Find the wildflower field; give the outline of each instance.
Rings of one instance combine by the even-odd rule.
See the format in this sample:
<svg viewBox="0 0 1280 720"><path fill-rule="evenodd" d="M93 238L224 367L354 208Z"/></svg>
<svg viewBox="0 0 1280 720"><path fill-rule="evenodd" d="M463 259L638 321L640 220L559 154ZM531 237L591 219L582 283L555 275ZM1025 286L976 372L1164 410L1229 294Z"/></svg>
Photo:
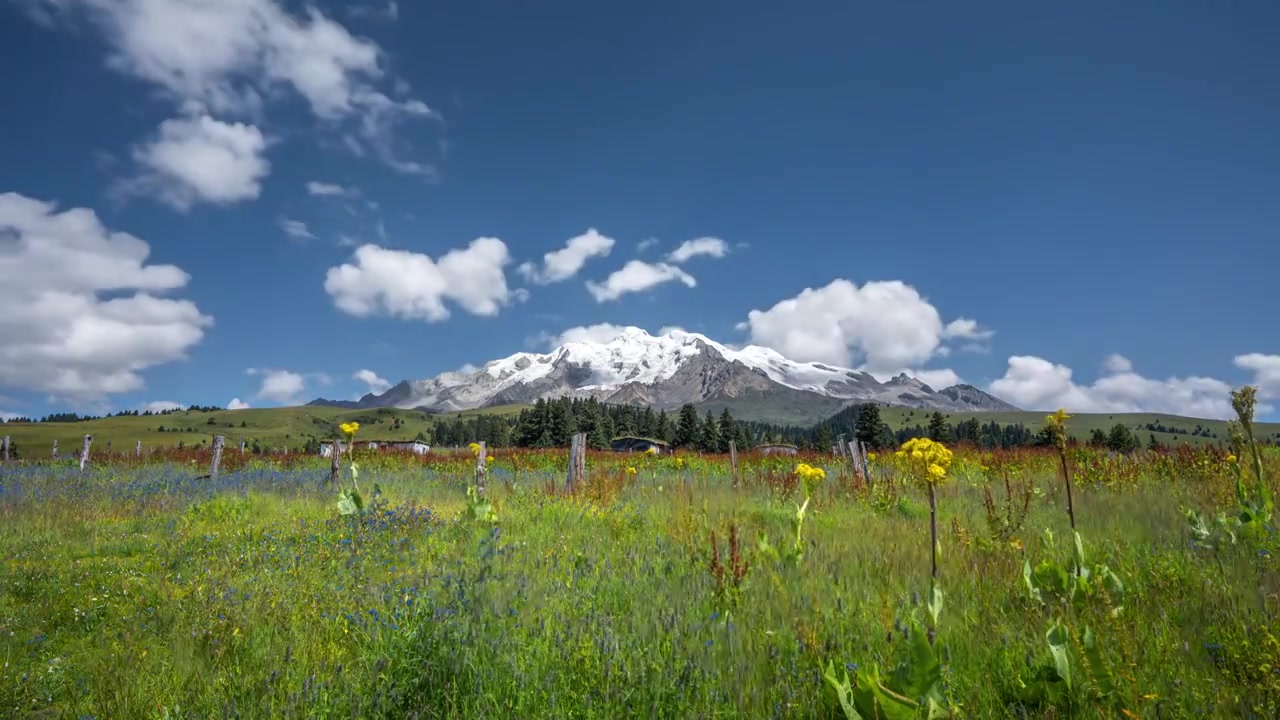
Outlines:
<svg viewBox="0 0 1280 720"><path fill-rule="evenodd" d="M0 716L45 718L374 717L561 718L1276 717L1280 710L1280 545L1272 510L1280 456L1249 441L1253 397L1242 393L1230 448L1178 448L1123 456L1075 445L991 452L922 439L872 455L866 476L833 455L767 456L739 452L736 479L727 456L586 453L586 478L569 491L566 451L486 451L483 491L477 489L477 450L424 456L373 451L344 458L340 488L333 486L327 457L227 455L219 475L204 479L208 450L96 459L83 473L75 463L9 463L0 474Z"/></svg>

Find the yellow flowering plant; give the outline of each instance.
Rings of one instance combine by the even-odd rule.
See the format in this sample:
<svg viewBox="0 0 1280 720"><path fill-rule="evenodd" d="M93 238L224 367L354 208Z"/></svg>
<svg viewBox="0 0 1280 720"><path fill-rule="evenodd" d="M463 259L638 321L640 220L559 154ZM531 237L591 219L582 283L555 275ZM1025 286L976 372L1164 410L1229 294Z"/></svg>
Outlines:
<svg viewBox="0 0 1280 720"><path fill-rule="evenodd" d="M349 466L354 488L341 490L339 494L338 508L341 515L353 515L362 512L364 504L358 488L358 466L354 459L354 438L360 427L359 423L355 421L339 424L339 429L346 439ZM336 447L333 452L341 452Z"/></svg>
<svg viewBox="0 0 1280 720"><path fill-rule="evenodd" d="M793 472L800 480L804 495L803 503L797 506L797 510L791 521L795 534L792 548L787 554L787 559L798 566L803 556L804 548L802 534L802 530L808 507L818 486L827 476L823 468L809 465L805 463L799 463L794 467ZM758 546L761 551L776 559L779 555L777 551L768 541L767 535L761 534L758 541Z"/></svg>

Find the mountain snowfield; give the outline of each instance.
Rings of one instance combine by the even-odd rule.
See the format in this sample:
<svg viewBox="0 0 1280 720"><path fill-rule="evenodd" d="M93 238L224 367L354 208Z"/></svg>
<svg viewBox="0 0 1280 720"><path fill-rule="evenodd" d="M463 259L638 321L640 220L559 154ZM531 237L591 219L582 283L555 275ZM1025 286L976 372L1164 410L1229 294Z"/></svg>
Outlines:
<svg viewBox="0 0 1280 720"><path fill-rule="evenodd" d="M311 403L363 408L383 407L416 408L439 412L466 410L566 396L593 397L605 402L643 404L670 410L689 402L710 409L729 407L743 418L788 422L822 418L856 402L958 411L1017 410L1012 406L970 385L955 385L938 391L903 374L882 383L868 373L816 363L797 363L771 349L752 345L735 350L700 334L675 330L656 336L631 326L608 342L569 341L548 353L523 352L489 362L477 370L448 372L431 379L404 381L380 395L369 394L357 401L316 400Z"/></svg>

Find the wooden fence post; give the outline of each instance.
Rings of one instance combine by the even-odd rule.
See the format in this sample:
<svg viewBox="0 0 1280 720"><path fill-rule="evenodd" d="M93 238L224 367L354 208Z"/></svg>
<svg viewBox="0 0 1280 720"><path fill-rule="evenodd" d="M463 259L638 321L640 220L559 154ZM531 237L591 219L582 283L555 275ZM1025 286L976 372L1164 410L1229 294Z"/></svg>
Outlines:
<svg viewBox="0 0 1280 720"><path fill-rule="evenodd" d="M214 437L213 448L213 453L209 475L211 480L216 480L218 475L220 462L225 440L224 436L218 435Z"/></svg>
<svg viewBox="0 0 1280 720"><path fill-rule="evenodd" d="M566 478L566 491L571 494L574 488L575 483L583 480L585 476L585 457L586 433L576 433L571 436L568 467Z"/></svg>
<svg viewBox="0 0 1280 720"><path fill-rule="evenodd" d="M736 442L730 439L729 444L729 451L731 466L732 487L737 488L739 485L738 462L737 454Z"/></svg>
<svg viewBox="0 0 1280 720"><path fill-rule="evenodd" d="M240 455L244 455L246 451L246 441L242 440L241 439L240 446Z"/></svg>
<svg viewBox="0 0 1280 720"><path fill-rule="evenodd" d="M485 441L478 441L479 448L476 459L475 472L475 480L477 496L483 498L486 488L487 460L487 447Z"/></svg>
<svg viewBox="0 0 1280 720"><path fill-rule="evenodd" d="M341 452L339 442L336 440L330 443L331 472L330 481L334 488L338 488L340 484L339 480L341 467Z"/></svg>
<svg viewBox="0 0 1280 720"><path fill-rule="evenodd" d="M90 450L93 437L92 435L86 434L83 439L83 445L80 460L80 471L83 472L88 464L90 455Z"/></svg>
<svg viewBox="0 0 1280 720"><path fill-rule="evenodd" d="M576 433L571 436L571 442L569 450L566 479L566 492L571 494L573 490L573 486L575 477L577 446L579 437Z"/></svg>
<svg viewBox="0 0 1280 720"><path fill-rule="evenodd" d="M57 460L58 454L58 440L54 438L52 448L51 459Z"/></svg>
<svg viewBox="0 0 1280 720"><path fill-rule="evenodd" d="M141 440L136 441L135 450L135 457L141 457Z"/></svg>
<svg viewBox="0 0 1280 720"><path fill-rule="evenodd" d="M10 454L10 438L7 434L6 436L4 436L2 441L3 449L3 461L6 462L9 460Z"/></svg>

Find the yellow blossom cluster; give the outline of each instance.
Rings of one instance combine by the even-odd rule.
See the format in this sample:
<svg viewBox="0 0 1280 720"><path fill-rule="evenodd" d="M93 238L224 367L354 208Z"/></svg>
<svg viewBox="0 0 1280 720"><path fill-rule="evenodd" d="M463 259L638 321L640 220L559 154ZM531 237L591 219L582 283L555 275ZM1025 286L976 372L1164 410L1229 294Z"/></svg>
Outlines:
<svg viewBox="0 0 1280 720"><path fill-rule="evenodd" d="M360 426L358 422L353 421L353 422L344 423L340 424L339 428L342 433L347 436L350 437L354 436L359 429Z"/></svg>
<svg viewBox="0 0 1280 720"><path fill-rule="evenodd" d="M630 476L633 476L637 474L637 471L635 467L627 467L625 473Z"/></svg>
<svg viewBox="0 0 1280 720"><path fill-rule="evenodd" d="M1066 426L1066 420L1071 417L1062 407L1052 414L1046 416L1045 425L1050 431L1053 437L1056 446L1060 449L1065 449L1067 433Z"/></svg>
<svg viewBox="0 0 1280 720"><path fill-rule="evenodd" d="M922 437L909 439L895 454L895 458L904 461L916 476L931 484L939 484L945 481L954 454L941 443Z"/></svg>
<svg viewBox="0 0 1280 720"><path fill-rule="evenodd" d="M812 466L806 463L800 463L795 466L794 472L801 480L806 498L812 496L817 484L824 480L826 476L824 468Z"/></svg>
<svg viewBox="0 0 1280 720"><path fill-rule="evenodd" d="M478 442L472 442L468 446L473 456L478 457L480 453L481 447Z"/></svg>

